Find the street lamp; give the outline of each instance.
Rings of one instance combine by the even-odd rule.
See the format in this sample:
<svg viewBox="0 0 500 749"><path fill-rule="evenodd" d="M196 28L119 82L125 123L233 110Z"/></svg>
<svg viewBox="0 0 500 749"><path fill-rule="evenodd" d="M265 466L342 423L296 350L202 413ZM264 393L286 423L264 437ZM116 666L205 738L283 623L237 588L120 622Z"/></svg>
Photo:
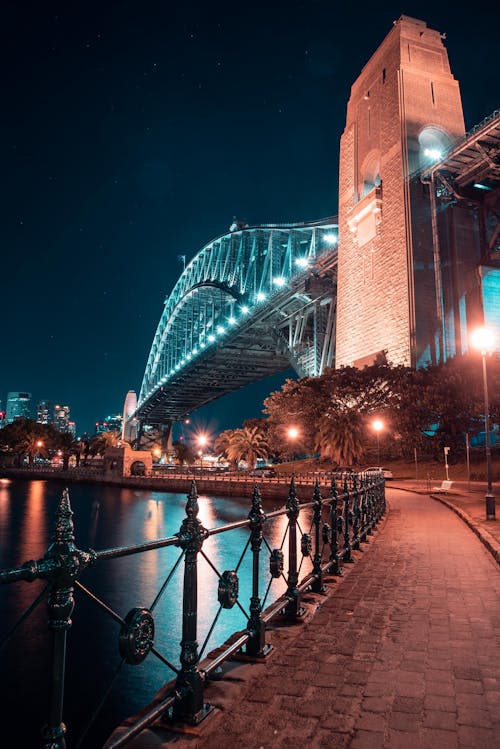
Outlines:
<svg viewBox="0 0 500 749"><path fill-rule="evenodd" d="M36 443L36 447L37 447L39 451L43 446L43 442L42 440L38 440ZM36 450L33 457L33 462L35 462L36 454Z"/></svg>
<svg viewBox="0 0 500 749"><path fill-rule="evenodd" d="M198 446L199 445L201 449L199 451L200 463L200 467L202 471L203 468L203 449L206 445L208 441L207 435L201 434L197 437Z"/></svg>
<svg viewBox="0 0 500 749"><path fill-rule="evenodd" d="M486 512L486 520L495 520L495 497L492 492L492 476L490 434L489 405L487 377L486 354L490 354L494 351L495 338L493 332L483 327L475 330L471 336L471 342L474 348L480 351L482 355L482 368L483 378L485 421L485 439L487 471L487 491L485 496Z"/></svg>
<svg viewBox="0 0 500 749"><path fill-rule="evenodd" d="M376 434L377 438L377 465L380 466L380 433L384 428L384 423L379 419L377 419L372 422L372 427Z"/></svg>
<svg viewBox="0 0 500 749"><path fill-rule="evenodd" d="M292 476L294 473L294 454L293 445L294 441L298 438L299 434L299 430L295 427L290 427L287 432L287 435L292 444Z"/></svg>

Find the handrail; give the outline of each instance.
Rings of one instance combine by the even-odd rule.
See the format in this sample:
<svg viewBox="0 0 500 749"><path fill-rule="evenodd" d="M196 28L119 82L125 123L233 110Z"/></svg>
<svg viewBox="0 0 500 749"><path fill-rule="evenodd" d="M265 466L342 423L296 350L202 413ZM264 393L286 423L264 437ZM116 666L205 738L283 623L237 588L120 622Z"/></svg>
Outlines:
<svg viewBox="0 0 500 749"><path fill-rule="evenodd" d="M259 488L255 483L250 511L247 517L212 529L205 529L198 517L198 499L196 483L192 481L186 504L186 515L176 535L147 542L95 551L77 549L68 488L64 489L57 509L55 527L49 547L41 559L27 562L19 567L0 571L0 584L43 579L48 582L48 625L52 635L52 659L48 721L42 732L42 746L64 749L66 728L63 719L64 684L67 636L75 603L73 595L75 589L98 605L111 619L120 624L119 648L123 663L138 665L151 653L175 673L175 678L165 699L142 716L134 725L106 743L106 749L118 749L160 716L162 720L198 724L212 709L204 700L206 677L238 651L242 651L247 659L264 660L270 648L266 641L266 624L279 613L292 621L303 616L302 595L305 590L323 591L323 574L342 574L342 562L352 561L352 554L373 530L385 510L385 484L381 472L375 471L346 477L340 494L335 481L331 481L329 498L323 500L317 478L311 502L299 502L294 477L290 482L286 504L281 508L264 514ZM124 618L79 581L87 568L107 560L167 547L179 547L180 555L162 585L150 608L132 608ZM238 605L247 618L246 629L219 654L201 665L197 639L198 597L197 592L197 562L201 553L218 576L218 599L220 607L209 634L222 610ZM173 665L158 651L155 643L153 610L183 558L184 564L180 669ZM236 568L220 572L202 549L207 538L248 527L249 537ZM239 600L239 567L248 549L252 556L252 591L248 615ZM288 520L280 548L271 549L264 534L266 524L284 515ZM269 551L269 580L264 598L260 590L259 562L263 543ZM287 585L285 594L264 608L273 581L281 577ZM310 531L305 533L301 530L300 512L313 509ZM26 619L43 597L40 593L21 618ZM288 573L284 573L285 542L287 538ZM301 580L299 574L306 559L310 562ZM342 550L339 544L339 533L343 536ZM3 645L10 639L12 632L3 639Z"/></svg>

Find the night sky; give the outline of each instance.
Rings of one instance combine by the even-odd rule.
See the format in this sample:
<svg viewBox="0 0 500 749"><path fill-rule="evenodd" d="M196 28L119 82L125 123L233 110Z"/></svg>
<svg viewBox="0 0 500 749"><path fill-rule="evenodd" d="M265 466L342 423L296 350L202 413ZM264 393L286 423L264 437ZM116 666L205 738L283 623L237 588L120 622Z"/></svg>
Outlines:
<svg viewBox="0 0 500 749"><path fill-rule="evenodd" d="M454 2L374 3L361 14L358 4L323 0L239 3L103 2L9 2L2 2L1 232L1 345L0 398L4 407L8 390L30 390L34 405L42 398L69 405L79 433L92 429L95 421L121 409L128 388L139 392L146 361L164 301L183 269L178 254L191 259L206 242L227 231L234 215L251 223L311 220L336 214L339 143L351 84L401 14L410 15L447 34L446 44L453 73L460 83L467 130L498 107L497 23L485 4L471 8ZM216 430L239 426L244 418L260 416L264 395L280 386L290 371L205 407L192 417Z"/></svg>

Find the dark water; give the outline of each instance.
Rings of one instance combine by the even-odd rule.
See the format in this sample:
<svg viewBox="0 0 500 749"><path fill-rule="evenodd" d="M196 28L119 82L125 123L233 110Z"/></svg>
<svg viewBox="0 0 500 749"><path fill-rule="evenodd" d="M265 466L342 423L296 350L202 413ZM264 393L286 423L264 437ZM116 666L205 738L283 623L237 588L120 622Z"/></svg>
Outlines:
<svg viewBox="0 0 500 749"><path fill-rule="evenodd" d="M70 488L77 547L98 550L172 536L178 531L185 514L185 495L110 487L75 485ZM121 660L118 651L119 624L78 590L75 594L75 607L68 639L67 675L64 719L68 728L67 739L68 749L75 749L85 726L104 694ZM15 746L39 747L40 728L45 723L49 677L49 641L45 599L0 653L2 726L11 725L7 734L20 737ZM42 557L50 540L55 512L62 488L62 484L45 481L9 481L0 479L0 570ZM133 606L150 606L180 553L178 548L167 548L118 559L101 561L83 573L81 582L123 618ZM81 749L100 748L114 727L123 719L148 703L161 685L173 677L173 672L151 654L140 666L124 665L120 670L99 717L81 745ZM183 562L181 563L155 610L155 647L175 665L179 666ZM32 583L21 582L0 586L0 638L4 637L45 585L39 581ZM210 537L202 549L219 572L237 567L248 537L248 529L240 529ZM201 649L219 608L217 597L217 575L206 561L200 558L198 570L199 601L198 640ZM199 496L199 517L207 529L247 517L251 500ZM206 646L205 653L223 642L232 632L245 628L246 616L236 607L222 612ZM251 589L251 556L248 551L238 570L241 606L248 612ZM281 546L288 519L284 516L266 524L266 538L271 548ZM269 582L267 549L261 554L262 598ZM266 604L278 597L286 588L281 578L273 582ZM273 500L272 506L264 509L273 509L281 503Z"/></svg>

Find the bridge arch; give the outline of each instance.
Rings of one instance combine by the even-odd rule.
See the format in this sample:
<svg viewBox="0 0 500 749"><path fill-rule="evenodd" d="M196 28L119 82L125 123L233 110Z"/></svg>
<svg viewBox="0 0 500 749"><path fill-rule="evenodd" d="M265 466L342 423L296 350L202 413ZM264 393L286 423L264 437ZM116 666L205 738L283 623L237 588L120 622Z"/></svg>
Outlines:
<svg viewBox="0 0 500 749"><path fill-rule="evenodd" d="M265 350L248 381L253 381L293 365L300 373L318 374L317 367L331 364L333 341L328 355L318 353L323 365L315 364L312 371L306 361L307 348L316 347L326 336L334 337L334 325L328 323L328 296L332 300L332 268L336 268L337 222L332 218L309 223L275 224L238 228L209 242L189 262L166 300L148 358L135 416L151 421L158 417L159 422L166 421L168 393L177 387L177 399L181 379L186 389L186 375L225 358L227 364L224 376L226 393L241 386L241 371L247 366L244 361L251 348ZM309 333L311 312L322 321L320 328ZM200 404L186 403L186 413L206 402L206 394L200 393ZM234 366L240 373L231 388L231 371ZM181 407L177 402L172 418L178 417ZM262 365L264 357L275 360ZM211 401L224 393L211 395Z"/></svg>

